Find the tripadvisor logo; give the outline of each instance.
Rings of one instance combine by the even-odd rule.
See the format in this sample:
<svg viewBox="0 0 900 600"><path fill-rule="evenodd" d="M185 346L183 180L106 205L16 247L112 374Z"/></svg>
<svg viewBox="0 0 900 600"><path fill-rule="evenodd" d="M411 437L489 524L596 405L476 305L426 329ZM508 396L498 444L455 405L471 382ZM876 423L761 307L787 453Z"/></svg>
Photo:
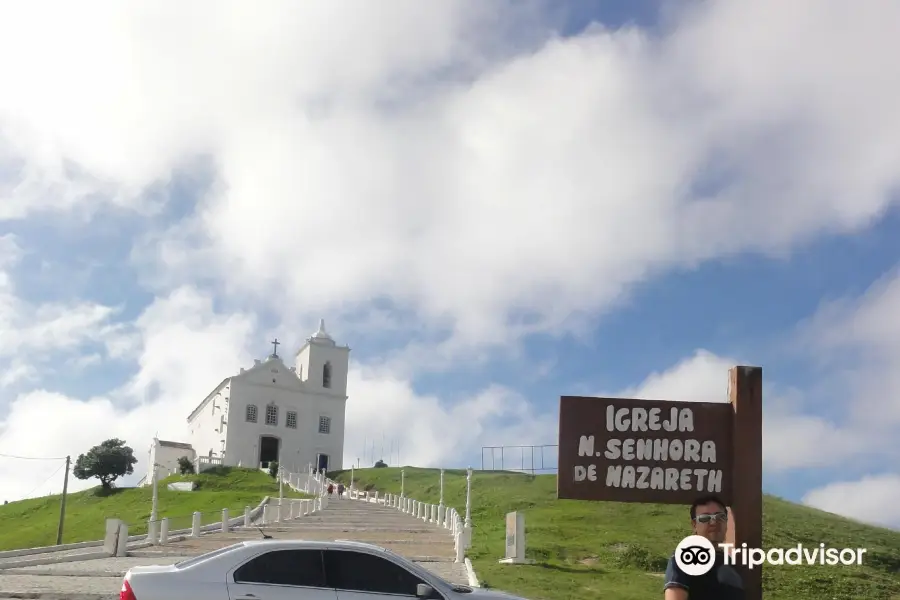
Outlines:
<svg viewBox="0 0 900 600"><path fill-rule="evenodd" d="M817 564L834 566L839 564L848 565L861 565L866 549L860 548L846 548L842 549L827 547L822 542L816 547L805 547L801 544L790 548L772 548L767 551L757 548L748 548L745 543L738 549L732 544L722 543L717 545L722 551L724 565L743 565L750 569L765 564L780 566L787 565ZM710 571L715 563L716 549L713 543L703 536L692 535L683 539L676 548L674 556L677 566L688 576L700 576Z"/></svg>

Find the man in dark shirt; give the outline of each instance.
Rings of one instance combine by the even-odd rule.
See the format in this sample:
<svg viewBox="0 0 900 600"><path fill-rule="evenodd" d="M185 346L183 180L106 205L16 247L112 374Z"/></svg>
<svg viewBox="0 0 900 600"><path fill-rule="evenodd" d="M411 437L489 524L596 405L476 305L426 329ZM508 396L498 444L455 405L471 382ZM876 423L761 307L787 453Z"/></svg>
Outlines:
<svg viewBox="0 0 900 600"><path fill-rule="evenodd" d="M709 540L716 549L715 562L708 572L701 575L688 575L679 567L674 554L670 557L665 575L664 600L744 600L743 583L739 573L730 565L725 565L722 551L717 545L724 542L727 528L727 510L722 500L714 495L699 497L691 506L690 513L693 534L701 536Z"/></svg>

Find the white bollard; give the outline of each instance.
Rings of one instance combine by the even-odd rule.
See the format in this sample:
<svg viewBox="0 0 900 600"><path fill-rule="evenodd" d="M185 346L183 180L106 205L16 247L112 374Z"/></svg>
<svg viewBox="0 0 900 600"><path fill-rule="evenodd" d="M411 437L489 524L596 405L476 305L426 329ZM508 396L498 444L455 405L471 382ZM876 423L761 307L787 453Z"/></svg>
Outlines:
<svg viewBox="0 0 900 600"><path fill-rule="evenodd" d="M156 544L158 542L159 520L149 520L148 523L148 532L147 541L152 544Z"/></svg>
<svg viewBox="0 0 900 600"><path fill-rule="evenodd" d="M162 518L160 526L160 532L159 545L166 545L168 541L169 522L169 518Z"/></svg>
<svg viewBox="0 0 900 600"><path fill-rule="evenodd" d="M250 506L245 506L244 517L244 527L250 527L251 523L251 514L252 510Z"/></svg>
<svg viewBox="0 0 900 600"><path fill-rule="evenodd" d="M464 562L464 549L461 537L462 533L457 533L455 537L455 553L456 551L455 562L460 563Z"/></svg>
<svg viewBox="0 0 900 600"><path fill-rule="evenodd" d="M194 512L192 516L192 528L191 537L196 538L200 537L201 516L201 512Z"/></svg>
<svg viewBox="0 0 900 600"><path fill-rule="evenodd" d="M223 508L222 511L221 525L221 529L223 533L228 533L229 529L229 512L227 508Z"/></svg>
<svg viewBox="0 0 900 600"><path fill-rule="evenodd" d="M268 503L264 505L262 522L265 526L265 524L269 524L270 520L270 507Z"/></svg>

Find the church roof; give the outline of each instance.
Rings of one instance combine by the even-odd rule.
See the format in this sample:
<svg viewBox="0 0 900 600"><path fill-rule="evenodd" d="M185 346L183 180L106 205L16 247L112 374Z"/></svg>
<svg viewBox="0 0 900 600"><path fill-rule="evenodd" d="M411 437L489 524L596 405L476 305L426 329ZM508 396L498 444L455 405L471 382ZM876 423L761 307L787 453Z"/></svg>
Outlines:
<svg viewBox="0 0 900 600"><path fill-rule="evenodd" d="M179 442L167 441L162 440L158 440L158 445L164 447L168 447L182 449L189 449L187 450L193 449L191 444Z"/></svg>

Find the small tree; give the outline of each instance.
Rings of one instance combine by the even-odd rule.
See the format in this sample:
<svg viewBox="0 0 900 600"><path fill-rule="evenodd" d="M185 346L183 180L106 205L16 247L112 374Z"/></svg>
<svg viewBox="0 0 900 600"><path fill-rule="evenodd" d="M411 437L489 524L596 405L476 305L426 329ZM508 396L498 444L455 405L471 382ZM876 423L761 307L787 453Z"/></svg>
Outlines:
<svg viewBox="0 0 900 600"><path fill-rule="evenodd" d="M374 465L374 468L385 468L389 466L383 461L383 460L379 459Z"/></svg>
<svg viewBox="0 0 900 600"><path fill-rule="evenodd" d="M269 467L268 472L272 478L277 478L278 474L279 464L277 461L269 462Z"/></svg>
<svg viewBox="0 0 900 600"><path fill-rule="evenodd" d="M191 474L195 474L195 468L193 463L187 456L183 456L178 459L178 463L179 471L181 475Z"/></svg>
<svg viewBox="0 0 900 600"><path fill-rule="evenodd" d="M117 478L134 473L134 465L137 461L132 448L125 445L124 441L117 438L111 438L93 447L86 453L78 456L73 469L73 474L77 479L85 480L95 477L100 481L103 492L109 492L112 488L114 482Z"/></svg>

